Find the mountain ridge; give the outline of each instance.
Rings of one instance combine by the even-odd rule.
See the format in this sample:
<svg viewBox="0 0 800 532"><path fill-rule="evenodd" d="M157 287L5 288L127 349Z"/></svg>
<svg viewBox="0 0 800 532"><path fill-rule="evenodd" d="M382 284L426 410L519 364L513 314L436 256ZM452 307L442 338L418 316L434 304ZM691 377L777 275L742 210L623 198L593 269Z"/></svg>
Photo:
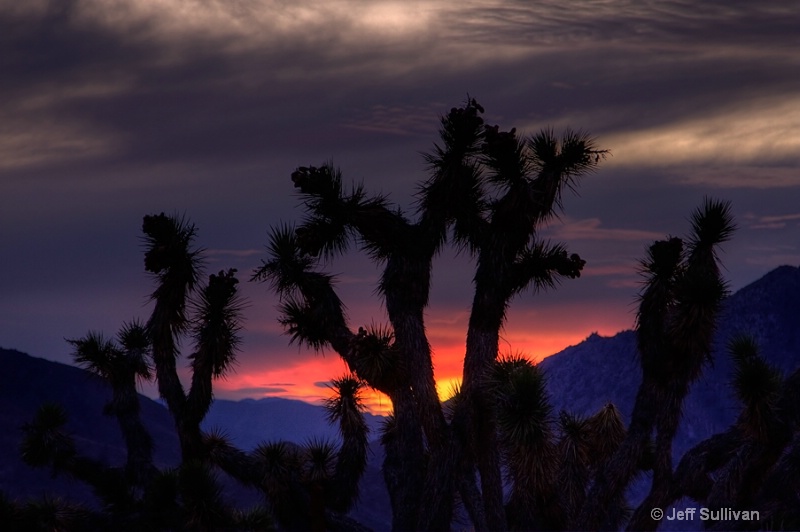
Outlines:
<svg viewBox="0 0 800 532"><path fill-rule="evenodd" d="M787 266L776 268L727 297L723 304L713 345L712 361L691 389L684 406L684 418L674 444L674 453L679 455L703 438L727 428L735 418L738 408L729 384L733 368L726 345L735 334L745 333L754 337L766 359L785 375L800 366L800 267ZM641 370L638 364L635 330L626 330L609 337L602 337L594 333L581 343L567 348L542 360L539 364L547 376L547 388L556 410L565 409L580 415L590 415L609 402L614 402L628 421L641 378ZM593 368L592 372L580 372L581 368Z"/></svg>

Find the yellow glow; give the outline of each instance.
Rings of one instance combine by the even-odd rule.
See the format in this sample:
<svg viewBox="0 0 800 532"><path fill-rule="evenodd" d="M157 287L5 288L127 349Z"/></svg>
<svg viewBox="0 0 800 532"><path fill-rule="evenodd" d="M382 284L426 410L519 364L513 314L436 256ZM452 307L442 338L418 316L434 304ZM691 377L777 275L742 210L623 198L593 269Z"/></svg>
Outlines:
<svg viewBox="0 0 800 532"><path fill-rule="evenodd" d="M453 397L460 387L462 380L461 376L455 377L448 377L437 379L436 387L438 396L441 401L445 401Z"/></svg>

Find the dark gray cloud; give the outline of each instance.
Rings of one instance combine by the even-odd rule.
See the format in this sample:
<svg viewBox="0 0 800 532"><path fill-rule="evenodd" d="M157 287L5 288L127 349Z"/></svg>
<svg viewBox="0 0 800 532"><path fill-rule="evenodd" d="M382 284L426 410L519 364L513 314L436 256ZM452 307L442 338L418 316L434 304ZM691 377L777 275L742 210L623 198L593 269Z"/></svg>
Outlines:
<svg viewBox="0 0 800 532"><path fill-rule="evenodd" d="M598 173L582 181L579 197L567 197L561 222L544 231L547 237L566 241L589 262L584 276L552 293L518 298L512 308L508 335L542 308L616 309L622 324L637 289L635 263L655 235L684 234L688 215L706 194L731 199L741 228L723 255L735 288L782 263L800 263L797 193L800 182L800 70L794 2L641 2L614 0L586 3L499 1L362 2L206 1L33 0L0 5L0 252L4 259L0 281L0 344L63 360L69 355L63 338L82 335L87 329L115 330L123 320L147 314L151 280L143 273L139 235L141 216L153 212L184 213L199 225L199 244L208 249L208 271L235 266L244 278L258 265L270 225L300 217L289 176L294 167L332 159L354 180L408 208L425 167L419 153L432 148L440 115L472 94L486 106L488 121L530 132L547 126L584 128L613 153ZM288 344L274 318L277 299L266 286L243 283L247 321L239 371L312 361L315 355ZM469 258L446 252L436 265L430 323L463 326L472 274ZM386 320L373 294L377 271L364 257L346 256L332 264L354 325Z"/></svg>

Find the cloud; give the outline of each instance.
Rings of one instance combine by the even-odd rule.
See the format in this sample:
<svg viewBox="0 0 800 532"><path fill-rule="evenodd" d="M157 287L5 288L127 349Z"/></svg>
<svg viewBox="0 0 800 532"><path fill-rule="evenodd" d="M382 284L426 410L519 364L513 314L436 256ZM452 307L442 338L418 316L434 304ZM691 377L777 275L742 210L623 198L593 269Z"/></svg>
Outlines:
<svg viewBox="0 0 800 532"><path fill-rule="evenodd" d="M749 227L753 229L784 229L792 222L800 222L800 213L780 215L768 215L758 216L750 213L744 217L749 223Z"/></svg>
<svg viewBox="0 0 800 532"><path fill-rule="evenodd" d="M641 280L630 278L625 279L614 279L607 282L607 286L611 288L618 289L637 289L641 288Z"/></svg>
<svg viewBox="0 0 800 532"><path fill-rule="evenodd" d="M552 223L544 234L551 234L559 240L590 240L645 241L662 238L664 235L656 232L637 229L611 228L602 227L602 221L598 218L581 219L577 220L569 217L562 217L556 222Z"/></svg>
<svg viewBox="0 0 800 532"><path fill-rule="evenodd" d="M376 1L366 5L344 1L311 1L300 4L283 1L264 1L242 0L230 2L187 0L177 4L167 0L153 0L133 2L114 0L83 1L78 14L78 20L102 25L127 34L144 25L152 28L147 38L178 39L200 35L207 38L232 41L232 48L280 44L286 37L326 42L336 36L342 39L354 39L366 35L376 35L386 39L398 38L405 39L412 35L425 31L430 11L420 2Z"/></svg>
<svg viewBox="0 0 800 532"><path fill-rule="evenodd" d="M673 180L695 186L709 186L726 189L736 188L759 189L776 189L795 188L800 186L800 162L796 165L789 163L782 165L776 162L775 164L766 164L759 166L750 164L730 165L715 165L707 167L692 167L682 169L680 175L675 175Z"/></svg>
<svg viewBox="0 0 800 532"><path fill-rule="evenodd" d="M77 124L59 123L44 117L38 123L25 120L16 120L0 112L0 120L4 121L0 134L0 171L55 163L74 163L106 155L114 151L115 145L112 139L106 138L94 131L88 130Z"/></svg>
<svg viewBox="0 0 800 532"><path fill-rule="evenodd" d="M629 263L619 263L595 265L587 264L581 275L592 276L614 276L625 275L627 276L636 271L637 265L634 261Z"/></svg>
<svg viewBox="0 0 800 532"><path fill-rule="evenodd" d="M641 287L641 279L637 274L640 265L633 260L628 262L606 263L607 264L588 263L582 272L582 277L593 277L610 278L605 281L605 285L614 289L637 289Z"/></svg>
<svg viewBox="0 0 800 532"><path fill-rule="evenodd" d="M773 164L776 160L791 163L794 170L794 185L800 185L800 161L797 156L800 151L800 133L797 128L800 123L800 98L788 96L753 101L736 108L716 109L699 117L683 118L663 125L633 130L607 136L604 141L614 147L614 157L609 162L609 166L633 166L640 167L685 164L694 164L734 166L740 164L768 163ZM738 185L761 185L758 175L752 176L749 184L739 174ZM696 176L689 181L696 181L702 176Z"/></svg>
<svg viewBox="0 0 800 532"><path fill-rule="evenodd" d="M28 54L6 58L9 91L2 91L8 109L28 110L6 124L0 138L2 164L15 167L112 158L147 167L181 160L188 174L193 165L224 160L226 164L246 164L270 155L290 153L314 140L380 143L374 132L430 139L438 124L435 118L469 91L498 93L498 117L535 112L541 116L520 126L565 123L603 129L603 143L615 151L609 165L671 164L732 157L738 162L793 152L797 136L785 135L797 112L792 87L757 82L755 74L731 81L732 72L719 77L718 86L679 87L675 79L696 80L721 53L740 69L744 50L762 54L747 61L748 65L791 61L787 46L736 46L736 41L756 32L752 22L775 23L774 42L787 44L781 12L775 8L753 9L739 2L724 10L673 2L664 7L643 6L619 8L619 1L596 2L591 10L564 9L558 2L397 2L313 1L300 4L278 1L138 0L85 0L66 3L59 12L51 3L34 3L31 8L0 8L6 27L20 26L5 38L5 47L28 49ZM749 109L724 108L744 90L754 92ZM648 104L631 101L630 89L647 95ZM540 82L517 73L533 69ZM502 95L528 95L529 103ZM666 104L675 89L684 97ZM728 27L717 29L723 10ZM34 103L40 124L30 120ZM702 111L702 115L687 118L687 111ZM341 133L343 129L353 130L353 139ZM709 105L709 88L716 99Z"/></svg>

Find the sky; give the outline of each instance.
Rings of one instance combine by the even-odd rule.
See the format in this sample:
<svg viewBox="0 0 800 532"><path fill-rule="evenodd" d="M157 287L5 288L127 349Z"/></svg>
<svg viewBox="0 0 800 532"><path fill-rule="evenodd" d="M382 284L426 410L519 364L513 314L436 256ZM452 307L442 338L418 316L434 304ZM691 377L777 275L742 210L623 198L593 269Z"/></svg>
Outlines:
<svg viewBox="0 0 800 532"><path fill-rule="evenodd" d="M500 344L503 351L524 352L536 360L579 342L591 334L611 335L632 327L639 284L637 262L653 239L688 233L690 212L707 196L731 201L739 229L720 255L733 291L782 264L800 265L800 12L794 0L752 1L604 0L582 1L444 0L438 1L278 0L0 0L0 346L63 362L70 362L69 339L93 330L113 336L125 320L148 317L153 284L142 266L141 217L161 212L187 216L198 228L197 244L206 249L206 273L237 267L244 282L264 257L269 229L282 222L299 222L303 214L289 176L296 167L333 162L348 181L359 182L405 209L413 209L416 187L427 176L423 155L436 143L439 117L471 95L484 106L486 122L530 134L545 128L585 130L611 155L564 200L564 212L541 235L562 242L588 262L582 277L547 293L523 295L512 302ZM246 304L242 347L235 371L215 386L217 397L232 399L276 395L313 401L329 395L326 383L346 370L333 351L318 354L290 344L276 320L278 299L265 284L241 283ZM425 318L442 396L461 374L474 262L448 248L435 260L431 304ZM352 327L387 321L374 291L380 269L355 251L325 266L337 275ZM389 407L383 399L373 397L375 411Z"/></svg>

